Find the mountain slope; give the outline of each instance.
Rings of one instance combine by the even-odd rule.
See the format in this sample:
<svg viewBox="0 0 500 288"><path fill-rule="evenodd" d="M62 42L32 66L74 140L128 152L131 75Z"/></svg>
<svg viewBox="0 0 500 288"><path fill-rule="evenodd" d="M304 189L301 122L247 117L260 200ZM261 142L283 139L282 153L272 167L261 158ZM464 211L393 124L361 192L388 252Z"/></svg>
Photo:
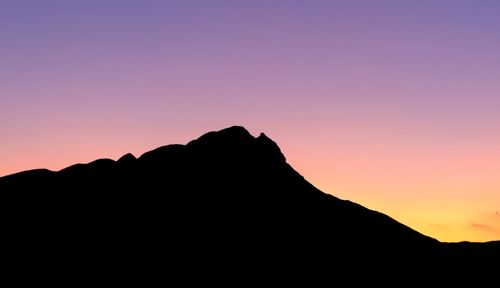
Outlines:
<svg viewBox="0 0 500 288"><path fill-rule="evenodd" d="M142 253L160 254L181 261L218 258L233 263L240 263L249 259L272 259L282 264L315 257L325 259L368 259L386 257L397 259L429 258L438 259L457 255L456 248L443 249L442 244L403 225L383 214L319 191L288 165L278 146L264 134L254 138L244 128L235 126L216 132L210 132L185 145L168 145L146 153L137 158L128 153L117 161L103 159L87 164L77 164L57 172L42 170L28 171L0 178L0 204L3 226L18 232L21 242L36 236L45 245L51 245L54 238L64 238L57 248L65 247L70 250L77 246L88 253L107 251L116 256L125 251L135 257ZM499 250L496 243L488 253Z"/></svg>

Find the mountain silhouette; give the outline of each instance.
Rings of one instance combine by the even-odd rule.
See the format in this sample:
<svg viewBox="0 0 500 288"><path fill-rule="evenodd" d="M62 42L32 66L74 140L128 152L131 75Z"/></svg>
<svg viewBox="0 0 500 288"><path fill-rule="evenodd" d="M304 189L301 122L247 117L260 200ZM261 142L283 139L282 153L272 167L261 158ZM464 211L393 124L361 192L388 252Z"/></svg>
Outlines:
<svg viewBox="0 0 500 288"><path fill-rule="evenodd" d="M56 172L45 170L31 170L0 178L0 201L1 225L16 247L21 246L30 253L46 253L70 258L109 257L115 263L168 261L180 269L198 271L216 265L222 269L233 269L256 261L261 266L298 267L326 261L332 265L351 263L371 263L376 266L377 259L390 259L400 264L429 258L434 265L447 265L459 262L498 258L500 250L500 242L478 243L442 243L418 232L383 214L322 192L309 183L287 163L277 144L264 134L254 137L242 127L235 126L216 132L210 132L184 145L168 145L146 153L137 158L129 153L117 160L102 159L86 164L77 164Z"/></svg>

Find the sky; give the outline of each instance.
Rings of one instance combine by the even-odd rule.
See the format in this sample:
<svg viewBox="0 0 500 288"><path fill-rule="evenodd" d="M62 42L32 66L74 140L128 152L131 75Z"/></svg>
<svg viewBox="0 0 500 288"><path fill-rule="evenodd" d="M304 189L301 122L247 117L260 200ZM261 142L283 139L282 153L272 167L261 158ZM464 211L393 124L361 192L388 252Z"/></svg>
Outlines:
<svg viewBox="0 0 500 288"><path fill-rule="evenodd" d="M87 0L83 1L47 0L0 0L0 176L35 168L61 169L73 163L86 163L98 158L118 158L129 151L137 156L156 147L172 143L185 143L206 132L240 124L256 136L262 131L278 143L290 164L315 186L342 199L348 199L388 215L420 232L443 241L485 241L500 240L500 2L491 0L357 1L282 0L222 1Z"/></svg>

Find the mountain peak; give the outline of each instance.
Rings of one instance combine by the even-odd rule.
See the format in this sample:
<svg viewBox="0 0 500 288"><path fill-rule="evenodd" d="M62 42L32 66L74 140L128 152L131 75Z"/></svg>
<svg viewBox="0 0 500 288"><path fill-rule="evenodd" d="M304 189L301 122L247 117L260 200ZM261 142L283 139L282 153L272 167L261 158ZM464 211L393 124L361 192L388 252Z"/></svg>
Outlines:
<svg viewBox="0 0 500 288"><path fill-rule="evenodd" d="M200 149L202 151L211 151L212 153L216 151L220 155L224 154L241 155L254 155L260 158L280 162L284 162L287 161L277 144L263 133L262 133L257 137L252 136L244 127L238 126L232 126L221 130L209 132L203 135L197 139L192 141L187 144L188 148Z"/></svg>
<svg viewBox="0 0 500 288"><path fill-rule="evenodd" d="M126 154L120 158L119 159L117 162L120 163L129 163L134 161L138 159L133 155L134 154L128 153Z"/></svg>
<svg viewBox="0 0 500 288"><path fill-rule="evenodd" d="M212 131L205 134L200 137L199 138L188 143L188 145L197 145L200 143L209 144L215 142L221 143L232 144L236 142L249 142L255 139L244 127L240 126L233 126L217 131Z"/></svg>
<svg viewBox="0 0 500 288"><path fill-rule="evenodd" d="M285 162L286 160L285 156L282 153L278 145L273 140L268 137L263 133L262 133L256 138L256 142L258 146L260 146L261 150L265 152L267 157L273 158L280 161Z"/></svg>
<svg viewBox="0 0 500 288"><path fill-rule="evenodd" d="M235 125L227 128L225 128L216 132L216 133L223 134L230 134L249 135L251 136L248 130L242 126L239 126Z"/></svg>

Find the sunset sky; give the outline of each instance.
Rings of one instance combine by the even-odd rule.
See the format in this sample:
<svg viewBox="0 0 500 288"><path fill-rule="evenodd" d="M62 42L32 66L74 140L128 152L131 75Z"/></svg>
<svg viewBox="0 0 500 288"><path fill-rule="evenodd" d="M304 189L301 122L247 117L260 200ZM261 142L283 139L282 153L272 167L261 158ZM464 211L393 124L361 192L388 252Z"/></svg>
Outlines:
<svg viewBox="0 0 500 288"><path fill-rule="evenodd" d="M206 132L240 124L256 135L263 132L278 143L290 164L308 180L323 191L384 213L420 232L443 241L483 241L500 240L500 2L491 0L356 1L274 0L223 1L17 0L0 0L0 176L40 167L58 170L73 163L86 162L105 157L115 159L128 152L137 155L165 144L187 142Z"/></svg>

